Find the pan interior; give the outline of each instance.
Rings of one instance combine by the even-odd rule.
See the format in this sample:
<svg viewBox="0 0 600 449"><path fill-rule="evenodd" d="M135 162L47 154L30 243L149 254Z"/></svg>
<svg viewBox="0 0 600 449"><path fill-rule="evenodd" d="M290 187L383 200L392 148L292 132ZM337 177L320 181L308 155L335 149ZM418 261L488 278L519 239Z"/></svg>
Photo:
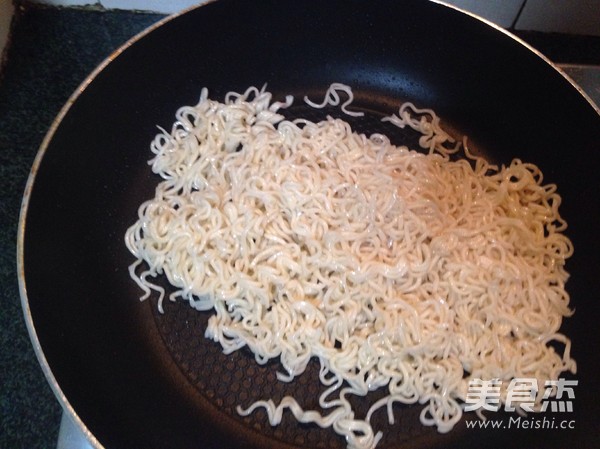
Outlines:
<svg viewBox="0 0 600 449"><path fill-rule="evenodd" d="M597 176L590 159L600 140L597 112L551 67L528 49L485 24L432 2L352 1L303 2L219 0L171 20L127 47L82 89L51 134L39 166L33 168L34 181L21 225L24 229L23 262L28 307L44 358L71 408L106 448L279 447L345 447L333 433L284 418L283 426L270 428L262 411L241 419L234 409L239 404L290 393L314 402L322 388L318 383L315 363L292 385L273 382L278 362L259 367L246 350L225 357L218 346L203 337L208 314L196 312L184 303L167 304L164 316L157 313L154 301L139 304L140 292L126 270L133 260L122 241L127 228L135 221L139 204L152 196L158 180L148 168L149 146L158 125L169 129L178 106L195 103L203 86L209 88L211 98L222 99L226 92L266 84L279 101L287 94L321 99L331 82L343 82L354 89L357 107L368 112L366 121L347 118L359 133L384 132L397 144L414 138L381 123L379 117L393 113L403 100L435 109L454 134L468 134L474 146L494 161L506 163L517 156L540 165L548 182L557 182L564 199L564 211L577 252L569 266L574 274L570 283L574 304L584 307L587 293L596 283L598 201L593 185L586 181ZM483 441L496 448L511 440L510 432L441 435L417 422L420 407L399 407L398 424L388 429L383 412L374 416L376 428L387 427L381 447L476 447ZM577 315L571 329L580 343L592 332L595 313ZM583 367L581 375L593 380L598 359L580 344L576 358L595 361ZM316 112L299 106L286 113L316 120L333 110ZM562 442L553 435L541 437L550 445ZM578 207L583 196L588 201L585 213Z"/></svg>
<svg viewBox="0 0 600 449"><path fill-rule="evenodd" d="M205 338L204 334L211 312L198 312L183 301L173 303L165 300L163 315L159 312L155 302L151 301L151 308L157 332L178 369L214 409L211 413L223 413L247 428L258 432L265 437L284 444L318 448L346 448L345 440L329 429L323 429L313 424L300 424L289 412L284 413L282 423L274 427L269 425L266 413L261 410L242 418L235 410L239 406L246 408L257 401L271 399L277 404L286 396L294 396L305 410L317 410L325 417L330 411L319 406L319 397L328 388L319 381L319 361L313 357L305 372L290 383L277 381L276 372L286 372L278 360L272 360L265 365L258 364L250 350L245 348L228 355L223 354L221 346ZM341 118L351 123L354 131L368 135L375 133L385 134L395 144L417 149L420 134L410 129L402 129L380 120L387 114L377 111L383 109L381 104L368 104L368 109L364 109L365 116L358 118L344 115L339 108L331 107L318 110L305 105L293 106L287 110L279 111L289 120L300 118L316 122L324 120L329 116ZM421 406L407 406L398 404L394 407L396 419L394 427L388 424L385 408L374 414L371 422L375 430L386 430L378 447L394 447L399 444L415 446L415 441L434 440L440 437L434 428L422 426L419 419ZM349 398L357 417L364 417L372 404L386 395L386 389L382 388L371 393L365 398L353 396ZM160 286L168 292L173 290L162 276Z"/></svg>

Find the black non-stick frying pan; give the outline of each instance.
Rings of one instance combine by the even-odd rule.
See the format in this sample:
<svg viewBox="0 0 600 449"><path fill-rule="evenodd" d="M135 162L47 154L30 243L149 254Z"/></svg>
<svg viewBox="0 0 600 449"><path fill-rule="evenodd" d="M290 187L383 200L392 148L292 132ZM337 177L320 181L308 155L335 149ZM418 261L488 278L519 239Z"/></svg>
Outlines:
<svg viewBox="0 0 600 449"><path fill-rule="evenodd" d="M379 117L396 111L402 100L435 109L453 132L469 135L473 146L496 162L505 163L516 157L538 164L549 182L557 183L563 198L562 208L576 252L566 265L572 276L568 285L576 315L566 320L562 329L572 340L578 367L573 412L546 413L547 420L572 420L574 429L466 429L463 422L446 436L419 424L420 405L397 407L394 427L374 418L385 434L380 448L421 447L564 447L578 441L581 447L592 447L598 441L598 332L600 279L599 256L600 203L597 192L597 153L600 148L600 117L596 108L547 60L513 37L483 21L449 7L427 1L287 0L266 1L218 0L168 20L125 45L83 83L60 114L44 142L33 167L24 198L18 241L19 272L25 316L40 363L60 402L97 446L109 449L345 447L345 442L331 431L284 418L281 426L272 428L261 411L243 419L234 412L237 404L291 392L309 401L318 396L314 365L290 387L274 380L278 362L259 367L247 351L224 356L218 345L203 338L208 314L196 312L186 304L168 303L164 315L157 313L155 299L139 303L140 292L126 270L133 259L122 242L126 228L135 221L138 204L151 197L158 179L148 170L149 144L158 126L169 127L179 106L196 103L201 87L208 87L212 98L266 83L278 100L288 94L321 98L332 81L352 86L357 107L367 112L367 119L354 123L363 132L393 132L379 123ZM309 114L313 120L337 110L310 112L298 105L285 113L290 117ZM411 136L392 135L397 140Z"/></svg>

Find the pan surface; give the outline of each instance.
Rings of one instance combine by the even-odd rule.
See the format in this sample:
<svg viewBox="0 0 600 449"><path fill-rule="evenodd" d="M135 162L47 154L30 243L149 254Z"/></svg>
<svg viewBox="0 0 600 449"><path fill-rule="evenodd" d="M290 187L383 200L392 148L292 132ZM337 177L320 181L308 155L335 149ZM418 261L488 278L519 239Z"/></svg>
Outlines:
<svg viewBox="0 0 600 449"><path fill-rule="evenodd" d="M123 244L124 231L136 220L138 204L152 196L158 180L146 165L157 124L168 129L179 106L196 103L202 87L208 87L211 98L222 99L226 92L266 84L277 100L288 94L321 98L332 81L352 86L356 107L367 112L367 119L354 122L358 131L391 133L392 141L413 137L381 125L378 117L395 112L402 100L435 109L452 131L469 136L475 147L495 162L508 163L515 157L540 165L547 182L556 183L563 198L561 210L576 250L567 267L572 276L567 285L576 314L564 322L562 330L573 340L573 355L578 364L573 412L547 414L548 421L573 420L570 429L466 429L463 422L444 436L419 424L420 406L398 407L394 427L374 418L385 433L379 447L563 447L574 440L589 448L597 442L597 357L600 279L599 250L600 203L596 191L598 149L600 145L600 115L584 96L546 60L516 39L480 20L449 7L426 1L269 1L218 0L168 20L124 46L84 82L61 113L39 151L25 193L19 231L18 258L23 305L32 340L45 373L64 407L86 431L97 448L264 448L345 447L344 441L332 432L285 417L280 427L271 427L261 412L242 419L234 410L238 404L291 393L308 399L318 397L317 364L290 386L276 382L277 362L259 366L246 350L225 357L218 345L203 338L208 314L196 312L184 303L168 303L162 316L153 301L139 302L140 291L127 272L133 259ZM316 120L337 110L316 111L297 106L284 113L287 117L304 116Z"/></svg>

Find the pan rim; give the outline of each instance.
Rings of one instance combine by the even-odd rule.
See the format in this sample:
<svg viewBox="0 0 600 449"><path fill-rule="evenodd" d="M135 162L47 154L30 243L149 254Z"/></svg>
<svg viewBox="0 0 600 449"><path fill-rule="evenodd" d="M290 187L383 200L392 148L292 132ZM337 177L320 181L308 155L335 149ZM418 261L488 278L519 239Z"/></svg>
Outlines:
<svg viewBox="0 0 600 449"><path fill-rule="evenodd" d="M474 13L466 10L455 5L446 2L442 0L429 0L430 2L445 6L467 15L484 23L493 28L497 31L512 39L523 46L543 60L547 64L566 79L586 100L600 117L600 105L596 104L588 94L582 89L580 85L555 63L551 60L543 53L518 36L493 22Z"/></svg>
<svg viewBox="0 0 600 449"><path fill-rule="evenodd" d="M47 360L38 337L30 308L25 275L25 269L24 250L27 215L37 173L41 166L49 145L67 113L85 90L108 65L134 44L161 26L193 10L198 9L218 1L219 0L209 0L201 4L193 6L159 20L155 23L129 39L109 55L87 76L70 96L53 121L36 154L26 182L19 213L17 233L17 265L18 285L21 304L26 327L37 359L46 379L63 410L72 420L95 449L103 449L106 447L101 444L87 427L67 398L57 381ZM538 50L517 36L494 23L476 14L440 0L429 0L430 2L447 7L469 16L484 23L520 44L539 57L567 80L592 107L600 117L600 109L579 85L554 63Z"/></svg>
<svg viewBox="0 0 600 449"><path fill-rule="evenodd" d="M186 8L177 13L165 17L133 36L121 45L99 63L96 67L79 85L69 97L51 124L40 145L30 169L22 197L19 214L17 232L16 259L19 294L23 316L29 337L37 360L47 381L63 412L67 414L71 420L94 449L106 449L87 427L66 396L55 377L42 348L32 316L27 291L27 282L25 278L25 263L24 256L25 232L30 200L33 190L37 173L40 168L50 143L63 120L71 108L86 89L113 61L134 44L161 26L192 10L203 7L219 0L209 0L204 3Z"/></svg>

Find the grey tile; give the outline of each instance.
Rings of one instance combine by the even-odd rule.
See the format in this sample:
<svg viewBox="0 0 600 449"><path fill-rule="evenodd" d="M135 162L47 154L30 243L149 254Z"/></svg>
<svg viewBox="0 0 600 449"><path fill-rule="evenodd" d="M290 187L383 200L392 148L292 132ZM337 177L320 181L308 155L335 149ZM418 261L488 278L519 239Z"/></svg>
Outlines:
<svg viewBox="0 0 600 449"><path fill-rule="evenodd" d="M531 30L545 32L552 32L585 35L600 36L600 0L527 0L521 14L518 19L515 28L518 30Z"/></svg>

